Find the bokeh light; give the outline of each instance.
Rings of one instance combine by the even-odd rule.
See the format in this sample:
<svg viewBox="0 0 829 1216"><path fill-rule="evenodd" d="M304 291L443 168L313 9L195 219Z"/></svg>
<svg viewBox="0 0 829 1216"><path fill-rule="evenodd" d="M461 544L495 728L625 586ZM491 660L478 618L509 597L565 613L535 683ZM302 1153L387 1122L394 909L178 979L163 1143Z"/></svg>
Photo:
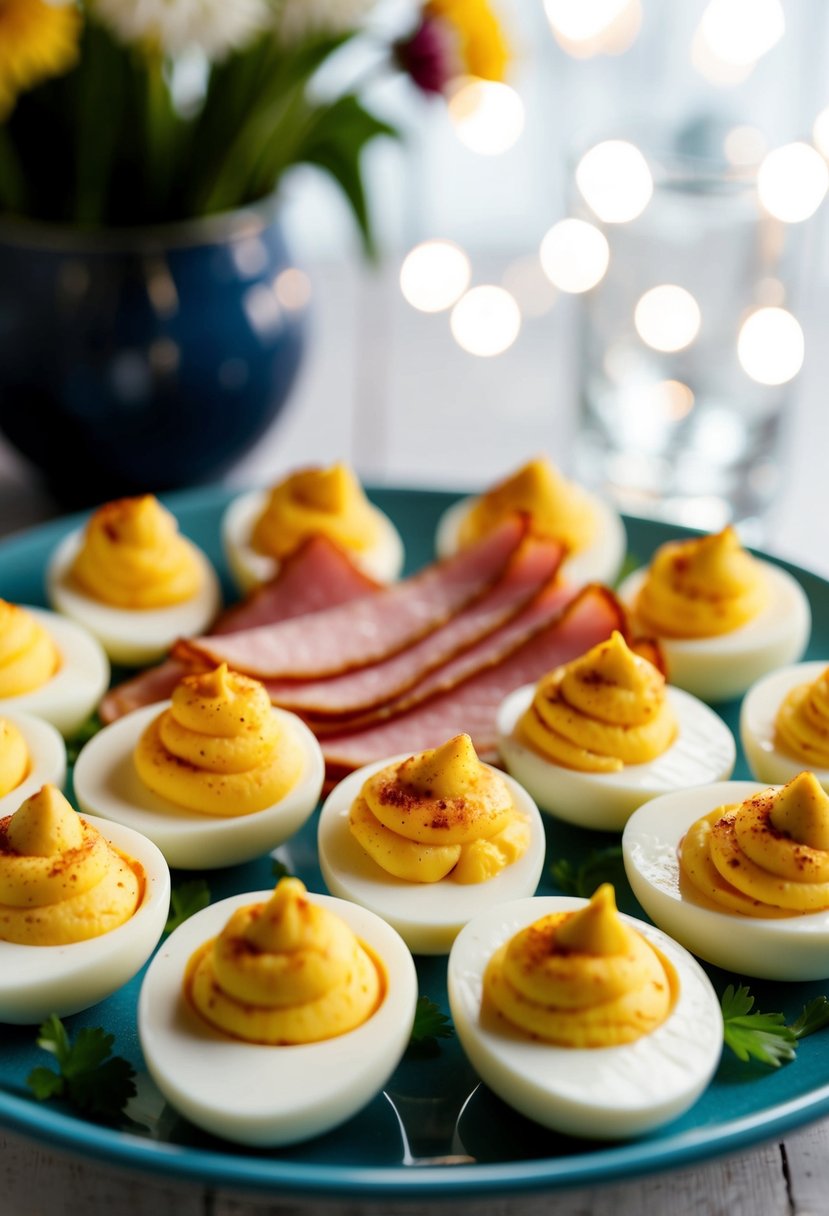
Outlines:
<svg viewBox="0 0 829 1216"><path fill-rule="evenodd" d="M400 273L400 284L403 295L407 302L420 311L432 313L448 309L461 297L468 286L471 274L469 258L459 246L449 241L433 239L423 242L414 247L404 259Z"/></svg>
<svg viewBox="0 0 829 1216"><path fill-rule="evenodd" d="M769 213L784 222L795 223L808 219L819 207L829 187L829 168L821 155L810 145L804 142L795 142L773 150L766 156L759 167L757 183L760 201Z"/></svg>
<svg viewBox="0 0 829 1216"><path fill-rule="evenodd" d="M607 270L610 251L607 239L600 230L588 222L573 218L567 218L554 225L543 238L540 249L540 260L545 273L552 283L562 291L575 294L586 292L600 282Z"/></svg>
<svg viewBox="0 0 829 1216"><path fill-rule="evenodd" d="M749 377L761 384L772 386L782 385L796 376L802 366L804 355L804 338L802 329L795 317L785 309L777 307L768 307L756 310L745 320L739 332L737 352L740 363Z"/></svg>
<svg viewBox="0 0 829 1216"><path fill-rule="evenodd" d="M785 15L780 0L710 0L701 18L700 31L714 57L724 63L740 66L752 65L765 54L782 38L785 31Z"/></svg>
<svg viewBox="0 0 829 1216"><path fill-rule="evenodd" d="M451 313L450 322L451 331L458 344L468 353L481 357L490 357L504 353L515 341L521 328L521 315L517 303L510 293L501 287L493 285L483 285L470 289L458 302Z"/></svg>
<svg viewBox="0 0 829 1216"><path fill-rule="evenodd" d="M622 2L585 4L584 0L547 0L545 6L553 34L562 49L575 58L584 59L600 54L615 55L624 53L636 39L642 24L642 0L622 0Z"/></svg>
<svg viewBox="0 0 829 1216"><path fill-rule="evenodd" d="M723 145L723 151L729 163L735 167L756 166L767 152L768 148L766 137L760 129L749 125L737 125L727 132Z"/></svg>
<svg viewBox="0 0 829 1216"><path fill-rule="evenodd" d="M576 169L576 182L584 199L597 216L606 223L623 223L634 219L645 209L653 193L653 179L645 157L634 144L621 140L608 140L596 145L583 155Z"/></svg>
<svg viewBox="0 0 829 1216"><path fill-rule="evenodd" d="M693 295L681 286L667 284L654 287L642 295L636 305L634 315L635 327L643 341L653 349L663 352L675 352L686 348L693 342L699 331L701 320L700 309Z"/></svg>
<svg viewBox="0 0 829 1216"><path fill-rule="evenodd" d="M715 86L727 87L739 85L749 78L756 65L756 61L738 64L722 59L716 55L704 35L702 28L698 27L692 39L690 58L693 67L707 82Z"/></svg>
<svg viewBox="0 0 829 1216"><path fill-rule="evenodd" d="M495 156L504 153L516 143L524 129L525 115L524 105L518 93L507 84L477 79L463 81L453 92L448 101L448 111L458 138L469 149L481 155Z"/></svg>

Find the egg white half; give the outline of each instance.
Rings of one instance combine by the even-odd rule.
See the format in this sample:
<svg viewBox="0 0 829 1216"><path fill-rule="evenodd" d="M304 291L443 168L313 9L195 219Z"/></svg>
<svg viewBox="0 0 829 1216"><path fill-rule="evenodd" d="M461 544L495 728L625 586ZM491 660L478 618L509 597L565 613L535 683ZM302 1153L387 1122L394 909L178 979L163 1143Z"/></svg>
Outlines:
<svg viewBox="0 0 829 1216"><path fill-rule="evenodd" d="M655 923L699 957L722 968L743 975L774 980L803 981L829 978L829 911L779 918L754 918L718 909L679 878L678 846L693 822L722 805L739 803L766 787L755 782L721 782L706 787L668 794L642 806L627 823L622 840L625 871L636 898Z"/></svg>
<svg viewBox="0 0 829 1216"><path fill-rule="evenodd" d="M807 646L811 629L811 612L807 596L796 579L785 570L768 562L760 561L767 582L768 602L755 619L728 633L709 638L687 639L659 637L670 682L709 702L728 700L742 695L751 684L769 671L799 659ZM644 568L631 574L619 587L618 596L635 616L634 603L647 572Z"/></svg>
<svg viewBox="0 0 829 1216"><path fill-rule="evenodd" d="M770 673L750 688L742 703L739 729L743 748L750 771L757 780L768 783L785 784L806 769L812 772L825 790L829 791L829 768L817 768L782 751L775 743L775 721L779 707L789 692L797 686L814 682L827 668L827 660L792 665Z"/></svg>
<svg viewBox="0 0 829 1216"><path fill-rule="evenodd" d="M648 924L623 916L623 920L643 935L674 967L680 984L676 1003L664 1024L629 1045L587 1049L558 1046L524 1036L495 1011L481 1009L484 972L494 952L517 932L543 916L577 909L588 901L571 897L538 897L487 908L460 932L449 956L448 993L454 1025L467 1057L486 1084L508 1104L546 1127L572 1135L603 1139L630 1138L678 1117L695 1102L712 1078L721 1056L723 1025L718 998L702 968L682 947Z"/></svg>
<svg viewBox="0 0 829 1216"><path fill-rule="evenodd" d="M83 529L78 529L65 537L56 548L49 561L46 574L47 595L54 608L82 625L98 639L113 662L129 666L137 666L153 662L164 656L177 638L203 634L215 617L221 605L221 591L217 575L204 553L187 539L183 538L200 569L200 586L194 597L181 603L162 608L129 610L103 603L84 593L71 579L71 568L83 542Z"/></svg>
<svg viewBox="0 0 829 1216"><path fill-rule="evenodd" d="M676 715L679 729L677 739L662 755L647 763L626 766L617 773L591 773L567 768L545 758L517 738L515 731L518 722L533 700L535 685L525 685L508 696L500 706L498 714L499 752L509 771L528 791L541 809L559 818L585 828L619 831L636 808L646 801L668 791L724 779L730 776L736 759L735 742L729 729L719 716L695 697L671 686L666 689L669 702Z"/></svg>
<svg viewBox="0 0 829 1216"><path fill-rule="evenodd" d="M147 1068L168 1102L193 1123L224 1139L255 1146L287 1145L320 1134L353 1116L382 1089L406 1049L413 1022L417 995L417 979L411 954L396 932L372 912L329 896L309 893L307 898L340 916L383 964L388 984L382 1004L364 1024L337 1038L304 1045L266 1046L230 1038L204 1021L184 996L183 979L189 958L202 943L218 935L235 909L268 900L273 891L261 891L229 897L190 918L173 933L158 952L144 979L138 1005L138 1029Z"/></svg>
<svg viewBox="0 0 829 1216"><path fill-rule="evenodd" d="M348 828L349 809L366 779L381 768L408 758L406 753L356 770L336 786L323 805L318 828L318 856L323 877L331 893L359 904L380 915L397 930L415 954L446 954L461 927L487 905L535 893L545 859L545 837L542 819L531 797L518 783L502 773L517 808L530 822L530 844L522 856L486 882L459 885L448 878L432 883L413 883L388 874L363 850Z"/></svg>
<svg viewBox="0 0 829 1216"><path fill-rule="evenodd" d="M291 837L309 817L319 800L324 774L324 763L318 742L308 728L295 715L275 708L271 709L289 739L302 750L305 765L297 785L277 804L250 814L224 817L195 813L161 798L143 784L134 766L133 752L145 727L171 704L167 700L134 711L101 730L82 749L74 768L74 789L80 809L129 826L153 840L172 867L184 869L210 869L233 865L262 855Z"/></svg>
<svg viewBox="0 0 829 1216"><path fill-rule="evenodd" d="M583 491L591 506L596 522L595 538L586 548L566 558L562 566L562 574L575 585L597 582L612 585L618 576L626 553L627 539L623 522L618 512L602 499ZM438 522L435 539L435 550L439 558L449 557L458 551L461 524L476 500L471 496L456 502L446 510Z"/></svg>
<svg viewBox="0 0 829 1216"><path fill-rule="evenodd" d="M38 1023L53 1012L62 1017L92 1006L125 985L148 959L162 935L169 911L170 879L168 867L159 850L148 840L130 829L86 814L85 819L123 853L141 864L146 880L143 896L133 916L123 924L107 933L89 940L58 946L29 946L0 940L0 1021L18 1024Z"/></svg>
<svg viewBox="0 0 829 1216"><path fill-rule="evenodd" d="M253 530L268 501L269 491L264 489L251 491L236 498L226 508L221 521L221 533L223 548L228 566L240 590L245 594L276 576L280 564L278 560L254 549L250 543ZM354 563L366 574L379 582L388 583L398 578L402 570L405 556L403 542L399 532L387 515L372 505L372 510L379 526L380 534L376 544L369 549L349 552Z"/></svg>
<svg viewBox="0 0 829 1216"><path fill-rule="evenodd" d="M108 687L110 675L109 661L101 645L83 625L45 609L25 605L25 610L33 616L49 634L60 654L61 666L54 676L40 687L23 694L0 699L0 714L21 712L45 719L58 729L64 737L69 737L82 726L94 710Z"/></svg>
<svg viewBox="0 0 829 1216"><path fill-rule="evenodd" d="M66 777L67 760L65 743L59 731L48 722L28 714L7 712L0 709L0 717L14 723L20 731L27 745L30 760L28 772L20 784L0 798L0 819L16 812L25 800L37 792L47 783L63 788Z"/></svg>

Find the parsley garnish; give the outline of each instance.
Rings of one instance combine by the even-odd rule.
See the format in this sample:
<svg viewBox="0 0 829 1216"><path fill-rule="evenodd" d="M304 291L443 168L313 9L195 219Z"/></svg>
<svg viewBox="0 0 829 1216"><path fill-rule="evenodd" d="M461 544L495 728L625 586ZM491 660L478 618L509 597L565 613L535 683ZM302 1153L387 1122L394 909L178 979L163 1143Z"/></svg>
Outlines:
<svg viewBox="0 0 829 1216"><path fill-rule="evenodd" d="M792 1029L786 1025L784 1014L752 1012L754 1000L747 986L729 985L722 994L721 1005L724 1023L724 1041L742 1062L753 1058L772 1067L779 1067L781 1063L792 1060L796 1052L797 1037Z"/></svg>
<svg viewBox="0 0 829 1216"><path fill-rule="evenodd" d="M55 1097L63 1097L85 1115L111 1122L121 1115L127 1102L136 1092L133 1067L124 1058L110 1055L115 1037L99 1027L80 1029L72 1044L61 1020L53 1013L39 1028L37 1045L55 1056L59 1071L44 1067L37 1067L29 1075L27 1083L38 1100L42 1101Z"/></svg>
<svg viewBox="0 0 829 1216"><path fill-rule="evenodd" d="M798 1040L829 1026L829 1000L824 996L819 996L806 1004L798 1017L791 1025L786 1025L784 1014L752 1012L755 1001L747 986L728 985L722 996L721 1005L724 1022L724 1041L743 1062L753 1058L772 1067L777 1067L795 1057Z"/></svg>
<svg viewBox="0 0 829 1216"><path fill-rule="evenodd" d="M164 932L170 933L190 917L210 904L210 890L204 879L194 879L180 884L172 888L171 892L170 909Z"/></svg>
<svg viewBox="0 0 829 1216"><path fill-rule="evenodd" d="M420 1045L440 1039L453 1037L455 1032L450 1018L442 1012L438 1005L425 996L419 996L417 1001L414 1022L410 1038L410 1045Z"/></svg>
<svg viewBox="0 0 829 1216"><path fill-rule="evenodd" d="M621 846L615 845L602 849L592 851L581 865L577 867L568 859L559 859L551 864L551 873L553 880L562 893L589 899L603 882L610 882L615 888L619 886L624 874Z"/></svg>
<svg viewBox="0 0 829 1216"><path fill-rule="evenodd" d="M66 742L67 761L70 765L75 763L82 748L90 739L102 729L103 723L96 711L90 716Z"/></svg>

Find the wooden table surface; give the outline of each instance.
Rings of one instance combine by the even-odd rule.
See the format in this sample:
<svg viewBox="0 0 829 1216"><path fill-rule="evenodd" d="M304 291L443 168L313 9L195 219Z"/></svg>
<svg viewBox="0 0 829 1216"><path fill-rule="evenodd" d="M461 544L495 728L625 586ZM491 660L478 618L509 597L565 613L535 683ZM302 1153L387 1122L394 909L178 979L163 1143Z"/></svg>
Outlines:
<svg viewBox="0 0 829 1216"><path fill-rule="evenodd" d="M400 299L395 264L369 274L348 263L313 267L314 329L312 346L290 408L259 448L235 470L230 480L239 485L265 482L302 463L349 459L366 480L390 484L481 487L541 449L566 468L575 427L572 305L559 300L552 313L527 321L513 349L496 359L476 359L461 352L450 336L446 317L417 314ZM828 1120L746 1153L707 1162L702 1166L601 1187L457 1204L382 1204L383 1212L517 1216L661 1213L742 1216L811 1216L829 1212L829 1124ZM357 1216L361 1202L305 1204L270 1194L232 1194L192 1184L171 1184L58 1152L0 1130L0 1216L106 1216L123 1208L140 1216L261 1216L301 1212L324 1216ZM822 316L817 293L806 326L808 358L787 405L788 440L780 459L785 472L784 488L769 518L765 544L773 551L829 576L829 481L825 472L829 427L824 388L829 358L821 339ZM0 532L8 533L54 516L58 510L32 472L0 444ZM499 281L508 260L490 256L482 281Z"/></svg>

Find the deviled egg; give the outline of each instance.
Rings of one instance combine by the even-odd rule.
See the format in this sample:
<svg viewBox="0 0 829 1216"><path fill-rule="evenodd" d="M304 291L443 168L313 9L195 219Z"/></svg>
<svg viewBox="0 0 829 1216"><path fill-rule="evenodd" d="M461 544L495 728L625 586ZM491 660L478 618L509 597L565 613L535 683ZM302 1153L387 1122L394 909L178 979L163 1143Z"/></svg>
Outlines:
<svg viewBox="0 0 829 1216"><path fill-rule="evenodd" d="M46 784L62 787L66 777L67 760L65 743L59 732L47 721L25 714L3 713L0 717L0 818L17 810L21 803Z"/></svg>
<svg viewBox="0 0 829 1216"><path fill-rule="evenodd" d="M589 902L571 897L541 897L492 906L481 912L459 933L448 959L448 993L454 1024L464 1050L483 1081L507 1103L548 1128L592 1139L620 1139L639 1135L680 1115L693 1104L709 1083L721 1056L723 1027L719 1001L701 966L679 945L650 925L616 913L612 887L605 883Z"/></svg>
<svg viewBox="0 0 829 1216"><path fill-rule="evenodd" d="M40 608L16 605L0 599L0 715L25 713L49 722L66 738L78 730L92 713L109 685L110 669L107 657L98 641L83 627L60 615Z"/></svg>
<svg viewBox="0 0 829 1216"><path fill-rule="evenodd" d="M785 787L764 787L752 782L726 782L665 795L641 807L627 823L622 840L625 869L633 892L647 914L662 929L706 961L744 975L777 980L808 980L829 978L829 797L812 774L803 772Z"/></svg>
<svg viewBox="0 0 829 1216"><path fill-rule="evenodd" d="M786 783L807 767L829 792L829 668L825 660L791 665L770 673L752 686L743 699L739 726L742 745L751 773L757 780L772 783Z"/></svg>
<svg viewBox="0 0 829 1216"><path fill-rule="evenodd" d="M97 733L82 749L74 768L74 789L81 809L130 826L155 842L171 866L187 869L218 868L251 859L279 845L298 830L314 810L322 788L325 766L317 739L297 716L272 706L263 685L221 666L217 670L184 677L174 690L171 701L155 703L126 715Z"/></svg>
<svg viewBox="0 0 829 1216"><path fill-rule="evenodd" d="M621 830L631 813L642 803L670 790L709 783L730 776L734 766L736 749L730 730L716 713L692 695L665 685L664 677L650 661L632 651L617 631L579 658L552 671L535 684L519 688L505 699L498 711L499 751L508 770L528 791L541 809L557 817L591 829Z"/></svg>
<svg viewBox="0 0 829 1216"><path fill-rule="evenodd" d="M228 1140L259 1146L289 1144L315 1136L349 1119L380 1091L398 1063L409 1040L417 998L417 981L411 954L395 931L370 911L329 896L308 893L298 879L283 879L274 890L232 896L191 917L173 933L151 964L143 983L138 1006L139 1035L148 1070L171 1105L195 1124Z"/></svg>
<svg viewBox="0 0 829 1216"><path fill-rule="evenodd" d="M318 831L319 862L326 885L334 894L368 907L393 925L415 953L445 954L462 925L489 903L535 893L545 857L545 836L540 814L528 793L516 782L479 760L468 735L460 735L435 749L378 762L355 771L334 788L322 808Z"/></svg>
<svg viewBox="0 0 829 1216"><path fill-rule="evenodd" d="M225 512L221 526L222 542L228 565L240 589L246 592L274 577L281 562L312 536L322 534L340 546L365 573L379 582L390 582L399 577L403 566L404 550L401 535L390 519L368 500L353 471L345 463L300 469L268 490L254 490L233 500Z"/></svg>
<svg viewBox="0 0 829 1216"><path fill-rule="evenodd" d="M70 532L56 548L47 567L47 593L52 607L81 624L98 638L112 661L129 666L154 662L165 654L177 638L205 632L220 608L221 594L216 574L203 552L179 533L176 518L150 494L106 503L91 516L85 528Z"/></svg>
<svg viewBox="0 0 829 1216"><path fill-rule="evenodd" d="M657 551L649 567L632 573L619 587L619 596L631 612L634 626L644 634L658 639L665 657L669 682L708 701L722 701L742 695L751 684L769 671L799 659L808 644L811 626L810 604L798 581L783 568L754 557L741 547L736 531L730 527L717 534L668 543Z"/></svg>
<svg viewBox="0 0 829 1216"><path fill-rule="evenodd" d="M170 884L168 867L160 853L149 841L129 829L91 817L80 818L55 786L47 784L20 804L16 812L0 820L0 1022L36 1023L53 1012L63 1016L87 1008L123 986L145 963L162 935L169 908Z"/></svg>
<svg viewBox="0 0 829 1216"><path fill-rule="evenodd" d="M561 571L567 580L578 585L590 582L613 583L620 572L626 549L626 533L620 516L608 503L565 479L545 457L534 459L480 496L464 498L449 508L439 520L435 541L436 553L444 559L479 539L495 528L510 513L519 511L530 514L532 534L562 542L568 551Z"/></svg>

